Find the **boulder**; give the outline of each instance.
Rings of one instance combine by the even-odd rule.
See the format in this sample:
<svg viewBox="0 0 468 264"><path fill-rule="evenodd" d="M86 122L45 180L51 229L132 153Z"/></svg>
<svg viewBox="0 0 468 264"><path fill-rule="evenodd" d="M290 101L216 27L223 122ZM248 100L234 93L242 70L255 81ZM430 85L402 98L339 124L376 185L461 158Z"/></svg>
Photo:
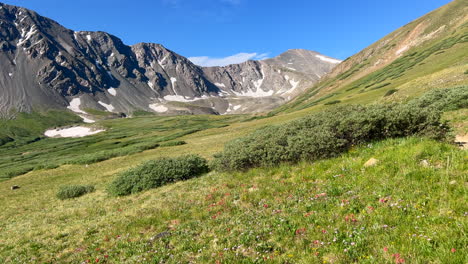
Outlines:
<svg viewBox="0 0 468 264"><path fill-rule="evenodd" d="M380 161L374 158L372 158L368 160L364 165L364 167L371 167L376 165L376 164Z"/></svg>

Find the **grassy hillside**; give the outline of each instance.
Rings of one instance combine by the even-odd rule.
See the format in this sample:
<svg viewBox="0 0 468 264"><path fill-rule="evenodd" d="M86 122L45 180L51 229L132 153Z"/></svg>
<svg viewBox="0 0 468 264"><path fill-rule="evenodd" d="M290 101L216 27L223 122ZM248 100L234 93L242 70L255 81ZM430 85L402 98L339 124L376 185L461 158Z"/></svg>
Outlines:
<svg viewBox="0 0 468 264"><path fill-rule="evenodd" d="M19 191L0 193L0 202L3 206L0 223L0 260L5 263L80 263L87 260L108 263L136 263L140 262L197 263L262 263L395 263L395 259L403 259L408 263L463 263L467 261L466 214L466 184L467 154L453 146L424 139L409 138L386 141L356 148L341 157L317 162L266 169L256 169L243 173L216 173L123 198L109 198L104 189L116 171L132 165L137 158L117 158L87 167L75 165L18 177L11 182L0 183L2 190L14 183L23 186ZM61 201L54 197L59 186L71 183L96 184L97 191L75 200ZM371 157L380 161L373 167L362 166Z"/></svg>
<svg viewBox="0 0 468 264"><path fill-rule="evenodd" d="M198 178L172 184L124 197L111 197L106 190L117 174L158 157L177 156L189 153L198 154L208 158L222 149L226 142L245 135L269 124L280 124L306 115L306 110L242 123L243 117L214 117L210 116L170 117L144 117L102 122L110 130L104 134L78 140L73 154L78 160L86 155L86 148L95 145L106 146L108 140L117 140L112 135L127 135L120 140L159 140L177 135L177 140L187 144L169 144L145 151L88 164L77 162L52 169L36 170L0 183L0 210L0 261L7 263L70 263L88 261L110 263L166 262L171 263L241 262L246 263L264 262L281 263L388 263L403 259L408 263L464 263L466 249L466 190L467 154L455 146L420 138L394 139L352 147L347 153L333 159L267 168L227 173L213 172ZM435 92L416 101L420 105L466 107L466 89L459 89L463 92L450 91L451 96L440 97ZM67 139L43 140L42 148L51 147L50 153L39 153L30 159L45 162L49 159L66 157L67 146L74 149ZM89 186L94 191L76 199L62 200L55 196L64 189L64 185ZM446 113L444 119L449 120L457 132L466 131L466 108ZM362 164L372 157L380 161L374 166L366 167ZM196 127L203 129L194 133L185 133ZM21 186L18 190L7 190L12 185Z"/></svg>
<svg viewBox="0 0 468 264"><path fill-rule="evenodd" d="M417 134L429 128L443 128L446 120L457 135L468 135L468 72L466 3L456 0L448 5L407 25L342 63L325 79L296 100L265 116L192 116L160 117L141 112L133 118L102 120L90 125L107 131L84 138L45 138L42 134L48 127L67 126L81 119L69 113L58 112L22 114L16 119L0 122L0 263L356 263L468 263L467 187L468 155L454 144L417 137L383 139ZM120 174L131 180L132 173L148 169L143 164L152 164L164 172L163 164L173 164L169 161L146 163L162 157L176 157L194 153L210 160L224 148L224 159L236 155L247 164L245 171L213 172L191 179L121 197L110 196L108 187ZM330 153L309 151L306 146L322 142ZM409 128L394 120L407 120L414 126L414 133L398 133ZM393 101L404 101L403 111L391 111ZM349 115L332 109L362 109ZM299 150L306 154L291 158L281 154L296 154ZM340 107L344 104L373 104L377 105ZM332 141L350 139L340 147ZM450 88L423 95L427 90ZM186 168L169 168L171 174ZM320 111L318 120L308 115ZM439 110L446 111L440 121ZM169 183L173 179L160 173ZM320 135L330 135L325 142ZM374 165L364 165L374 159ZM404 108L406 104L417 108ZM21 188L9 190L15 185Z"/></svg>
<svg viewBox="0 0 468 264"><path fill-rule="evenodd" d="M30 143L39 140L46 128L63 126L81 122L83 120L74 114L65 111L51 110L46 112L20 113L14 114L11 119L0 118L0 147L7 144L18 146Z"/></svg>
<svg viewBox="0 0 468 264"><path fill-rule="evenodd" d="M410 97L415 97L431 89L443 87L452 87L468 84L468 53L468 19L466 15L468 8L464 0L455 0L447 5L406 25L392 33L355 55L349 58L339 65L328 75L303 95L298 97L291 102L273 111L274 114L295 111L307 108L311 109L332 103L363 103L393 101L400 101Z"/></svg>
<svg viewBox="0 0 468 264"><path fill-rule="evenodd" d="M35 170L55 168L65 164L89 164L120 156L141 152L145 150L162 147L183 136L210 128L222 127L243 117L229 116L222 117L212 116L192 116L170 117L145 116L128 119L114 119L101 121L90 126L107 129L106 131L91 137L77 138L47 138L41 134L51 122L41 122L45 119L32 119L36 114L23 114L32 122L37 122L32 125L25 121L23 117L8 122L14 122L23 126L25 131L33 136L33 140L25 141L23 136L0 147L0 181ZM56 119L54 124L58 124L56 121L61 119Z"/></svg>

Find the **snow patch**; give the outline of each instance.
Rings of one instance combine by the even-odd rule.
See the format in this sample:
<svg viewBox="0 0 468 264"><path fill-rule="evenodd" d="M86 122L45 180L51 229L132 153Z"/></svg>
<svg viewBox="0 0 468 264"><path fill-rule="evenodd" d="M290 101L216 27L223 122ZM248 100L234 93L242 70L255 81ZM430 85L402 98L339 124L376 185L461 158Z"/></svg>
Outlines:
<svg viewBox="0 0 468 264"><path fill-rule="evenodd" d="M111 95L116 96L117 94L117 90L116 89L111 87L112 88L108 89L108 91Z"/></svg>
<svg viewBox="0 0 468 264"><path fill-rule="evenodd" d="M169 56L169 54L167 54L160 62L158 59L158 64L163 68L165 67L162 65Z"/></svg>
<svg viewBox="0 0 468 264"><path fill-rule="evenodd" d="M175 82L176 84L177 80L175 77L171 77L170 79L172 84L173 89L175 86Z"/></svg>
<svg viewBox="0 0 468 264"><path fill-rule="evenodd" d="M86 35L87 40L89 41L93 40L92 39L91 35Z"/></svg>
<svg viewBox="0 0 468 264"><path fill-rule="evenodd" d="M254 97L266 97L271 96L275 93L274 92L273 90L265 91L261 90L263 89L258 89L255 91L251 91L253 90L246 91L248 92L243 91L239 93L240 92L233 91L237 96Z"/></svg>
<svg viewBox="0 0 468 264"><path fill-rule="evenodd" d="M287 75L286 75L283 77L287 80L289 80L291 78Z"/></svg>
<svg viewBox="0 0 468 264"><path fill-rule="evenodd" d="M99 104L105 108L106 108L107 111L111 112L115 109L111 104L107 104L101 101L98 101Z"/></svg>
<svg viewBox="0 0 468 264"><path fill-rule="evenodd" d="M343 62L340 60L338 60L330 58L320 55L314 55L318 58L323 61L332 63L337 64Z"/></svg>
<svg viewBox="0 0 468 264"><path fill-rule="evenodd" d="M9 73L9 76L12 77L13 75L13 73Z"/></svg>
<svg viewBox="0 0 468 264"><path fill-rule="evenodd" d="M239 110L242 106L243 105L234 105L230 103L229 102L228 108L225 113L226 114L227 114L233 111Z"/></svg>
<svg viewBox="0 0 468 264"><path fill-rule="evenodd" d="M292 86L291 89L286 92L286 94L293 92L298 86L300 82L301 81L295 81L292 79L290 80L289 81L289 82L291 85Z"/></svg>
<svg viewBox="0 0 468 264"><path fill-rule="evenodd" d="M150 88L154 91L154 84L149 81L147 83Z"/></svg>
<svg viewBox="0 0 468 264"><path fill-rule="evenodd" d="M179 95L166 95L168 96L164 96L164 98L166 101L170 101L185 102L192 102L200 99L187 99L183 96Z"/></svg>
<svg viewBox="0 0 468 264"><path fill-rule="evenodd" d="M81 115L77 115L80 116L83 120L83 122L88 123L95 123L95 121L86 117L87 116Z"/></svg>
<svg viewBox="0 0 468 264"><path fill-rule="evenodd" d="M221 83L214 83L216 86L225 88L226 87L225 84Z"/></svg>
<svg viewBox="0 0 468 264"><path fill-rule="evenodd" d="M262 79L260 79L256 81L252 81L254 85L257 89L257 91L260 90L261 85L262 86L265 76L263 69L263 65L261 69Z"/></svg>
<svg viewBox="0 0 468 264"><path fill-rule="evenodd" d="M78 126L76 127L67 128L61 129L53 129L45 131L44 135L48 137L55 137L70 138L74 138L83 137L96 134L104 131L106 130L96 130L92 128L86 127Z"/></svg>
<svg viewBox="0 0 468 264"><path fill-rule="evenodd" d="M288 67L286 68L293 71L297 71L295 68Z"/></svg>
<svg viewBox="0 0 468 264"><path fill-rule="evenodd" d="M150 103L149 108L157 112L162 113L167 112L169 110L166 106L159 104L151 104Z"/></svg>
<svg viewBox="0 0 468 264"><path fill-rule="evenodd" d="M398 50L397 50L395 54L398 55L404 52L410 48L408 47L410 46L406 45L404 46Z"/></svg>
<svg viewBox="0 0 468 264"><path fill-rule="evenodd" d="M80 109L81 102L80 98L73 98L70 103L70 104L67 108L74 112L79 113L86 114L88 114Z"/></svg>
<svg viewBox="0 0 468 264"><path fill-rule="evenodd" d="M29 30L27 33L23 28L21 33L21 37L16 45L21 46L35 34L37 33L37 30L35 25L33 25Z"/></svg>

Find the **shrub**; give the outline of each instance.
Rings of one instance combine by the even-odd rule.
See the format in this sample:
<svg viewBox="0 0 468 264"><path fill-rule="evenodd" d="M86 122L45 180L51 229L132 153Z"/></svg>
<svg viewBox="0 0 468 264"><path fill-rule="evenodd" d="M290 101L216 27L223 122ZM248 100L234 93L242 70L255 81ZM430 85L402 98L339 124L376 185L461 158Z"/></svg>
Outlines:
<svg viewBox="0 0 468 264"><path fill-rule="evenodd" d="M442 89L436 89L426 93L422 96L409 102L409 105L420 108L424 108L431 107L441 111L450 111L459 109L464 108L468 108L468 86L460 86L458 87Z"/></svg>
<svg viewBox="0 0 468 264"><path fill-rule="evenodd" d="M165 147L176 146L188 144L184 141L168 141L170 142L165 142L160 144L160 147Z"/></svg>
<svg viewBox="0 0 468 264"><path fill-rule="evenodd" d="M95 187L91 185L68 185L64 186L61 186L59 190L56 195L58 199L62 200L76 198L95 191Z"/></svg>
<svg viewBox="0 0 468 264"><path fill-rule="evenodd" d="M341 102L340 100L335 100L328 102L323 105L330 105L337 104Z"/></svg>
<svg viewBox="0 0 468 264"><path fill-rule="evenodd" d="M274 166L281 162L297 162L301 160L313 160L335 156L355 145L386 138L402 137L413 135L422 135L438 139L444 138L448 129L446 125L440 122L441 116L441 105L457 100L453 99L438 100L437 107L433 106L423 107L419 99L408 104L400 104L361 106L340 106L327 111L316 113L301 119L279 126L274 126L261 129L245 137L227 143L223 152L216 155L211 167L220 170L240 170L262 166Z"/></svg>
<svg viewBox="0 0 468 264"><path fill-rule="evenodd" d="M110 185L108 189L109 193L116 196L122 196L131 194L158 187L173 182L185 180L196 177L209 171L207 161L202 157L195 155L188 155L175 158L163 158L156 160L147 162L135 168L131 169L119 174L116 178Z"/></svg>
<svg viewBox="0 0 468 264"><path fill-rule="evenodd" d="M392 95L398 91L397 89L391 89L387 91L384 95L384 97L388 97L388 96Z"/></svg>

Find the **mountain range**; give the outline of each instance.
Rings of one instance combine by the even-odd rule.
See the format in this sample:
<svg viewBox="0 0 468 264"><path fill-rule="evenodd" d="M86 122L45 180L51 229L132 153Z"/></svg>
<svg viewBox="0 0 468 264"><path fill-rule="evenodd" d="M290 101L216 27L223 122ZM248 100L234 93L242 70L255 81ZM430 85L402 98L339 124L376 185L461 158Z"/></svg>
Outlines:
<svg viewBox="0 0 468 264"><path fill-rule="evenodd" d="M297 49L288 51L274 58L258 61L252 61L221 67L201 67L194 64L189 60L159 44L141 43L130 46L123 43L121 39L104 32L90 32L69 30L54 21L27 9L0 3L0 112L4 117L13 111L28 112L39 109L68 109L80 115L87 122L94 122L86 110L98 110L129 115L136 111L155 112L161 114L219 114L252 113L268 111L290 100L314 84L323 76L332 70L340 61L313 51Z"/></svg>

